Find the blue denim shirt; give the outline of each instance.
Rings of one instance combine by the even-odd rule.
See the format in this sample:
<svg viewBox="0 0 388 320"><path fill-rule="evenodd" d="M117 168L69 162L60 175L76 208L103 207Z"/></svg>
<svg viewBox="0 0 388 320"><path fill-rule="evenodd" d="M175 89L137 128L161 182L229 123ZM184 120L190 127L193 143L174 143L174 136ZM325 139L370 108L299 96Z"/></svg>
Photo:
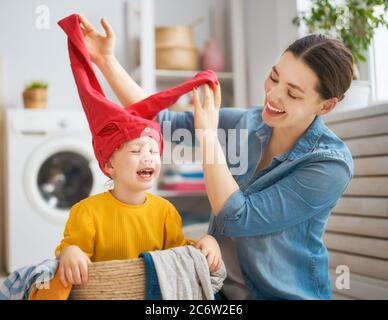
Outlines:
<svg viewBox="0 0 388 320"><path fill-rule="evenodd" d="M288 152L275 157L267 168L255 173L257 165L265 149L272 130L261 120L262 107L254 107L247 109L221 108L219 126L223 129L248 129L248 169L246 173L234 176L240 188L230 196L217 216L212 215L208 233L215 236L222 235L234 238L241 271L253 299L331 299L331 290L329 272L328 253L323 241L326 224L331 211L351 180L353 173L353 162L351 154L346 145L326 126L321 118L317 117L301 137ZM158 117L158 122L171 121L171 129L186 128L194 134L193 112L177 113L163 110ZM237 139L237 144L243 142Z"/></svg>

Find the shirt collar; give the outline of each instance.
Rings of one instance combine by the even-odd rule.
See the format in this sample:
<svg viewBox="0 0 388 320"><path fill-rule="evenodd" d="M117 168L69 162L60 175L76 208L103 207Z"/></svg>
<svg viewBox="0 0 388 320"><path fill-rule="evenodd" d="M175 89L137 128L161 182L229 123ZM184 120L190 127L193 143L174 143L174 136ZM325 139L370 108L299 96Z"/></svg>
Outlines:
<svg viewBox="0 0 388 320"><path fill-rule="evenodd" d="M324 130L324 122L320 116L316 116L316 117L312 123L305 132L299 140L298 140L290 151L288 157L290 160L294 160L312 151L316 145L319 139L322 135Z"/></svg>
<svg viewBox="0 0 388 320"><path fill-rule="evenodd" d="M312 151L318 140L322 136L324 129L324 123L321 117L317 116L305 132L294 145L289 151L275 157L278 161L283 161L287 159L294 160ZM262 121L261 121L256 131L256 135L261 139L268 139L272 131L272 128L268 126Z"/></svg>

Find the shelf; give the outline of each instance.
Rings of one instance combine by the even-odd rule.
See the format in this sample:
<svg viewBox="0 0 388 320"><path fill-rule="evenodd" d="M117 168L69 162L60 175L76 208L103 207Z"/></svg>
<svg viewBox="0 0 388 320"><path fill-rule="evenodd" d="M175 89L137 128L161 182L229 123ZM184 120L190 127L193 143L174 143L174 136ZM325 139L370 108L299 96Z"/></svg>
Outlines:
<svg viewBox="0 0 388 320"><path fill-rule="evenodd" d="M218 8L220 4L218 0L203 6L203 16L207 16L210 9L209 22L213 29L201 35L202 41L213 37L219 40L221 44L226 44L224 49L226 61L230 61L226 68L231 72L218 72L217 74L223 88L223 97L228 106L247 106L246 59L244 37L244 27L243 0L228 0L222 1L222 8ZM132 77L146 92L153 93L162 88L178 84L192 78L199 71L160 70L156 68L155 28L157 20L159 2L155 0L136 0L127 2L128 39L129 50L139 47L139 54L132 53L129 65ZM217 6L219 12L212 10L212 4ZM224 31L225 25L230 26ZM175 25L172 20L170 25Z"/></svg>
<svg viewBox="0 0 388 320"><path fill-rule="evenodd" d="M155 72L156 81L165 82L182 82L192 78L196 73L200 72L200 70L192 71L169 70L156 69ZM217 75L220 81L233 81L234 76L232 72L217 72ZM140 80L140 72L139 68L134 70L132 75L136 82Z"/></svg>

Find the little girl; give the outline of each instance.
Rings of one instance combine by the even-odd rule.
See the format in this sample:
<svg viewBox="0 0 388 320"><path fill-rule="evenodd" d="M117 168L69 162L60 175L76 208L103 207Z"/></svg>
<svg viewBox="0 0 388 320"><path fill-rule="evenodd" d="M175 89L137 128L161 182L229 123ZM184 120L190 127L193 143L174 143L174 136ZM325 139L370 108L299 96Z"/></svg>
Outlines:
<svg viewBox="0 0 388 320"><path fill-rule="evenodd" d="M69 284L83 284L87 283L88 263L98 261L136 258L141 252L165 249L194 243L206 257L210 271L216 271L221 265L221 254L216 240L208 234L196 243L185 238L182 231L181 218L175 208L169 201L147 192L157 180L160 170L163 147L163 139L158 122L153 120L158 112L174 103L181 95L202 84L208 83L214 89L218 84L215 74L210 71L200 73L191 80L169 90L151 96L130 106L123 108L106 99L94 73L84 42L78 15L71 15L58 23L68 36L69 53L72 69L82 104L92 133L94 153L104 174L113 180L114 186L112 190L86 198L73 206L64 233L64 238L54 252L59 260L58 276L65 287Z"/></svg>
<svg viewBox="0 0 388 320"><path fill-rule="evenodd" d="M65 230L63 239L55 251L59 259L58 275L62 283L66 287L68 283L75 284L85 284L87 280L87 269L90 262L107 260L126 259L136 258L141 252L165 249L194 243L183 237L181 219L175 207L168 201L156 195L146 192L156 180L160 171L160 160L158 143L152 138L142 137L127 142L114 152L105 167L105 171L114 180L114 188L110 191L92 196L85 199L73 206ZM221 260L220 250L214 238L209 235L201 239L202 248L206 253L210 271L218 270Z"/></svg>

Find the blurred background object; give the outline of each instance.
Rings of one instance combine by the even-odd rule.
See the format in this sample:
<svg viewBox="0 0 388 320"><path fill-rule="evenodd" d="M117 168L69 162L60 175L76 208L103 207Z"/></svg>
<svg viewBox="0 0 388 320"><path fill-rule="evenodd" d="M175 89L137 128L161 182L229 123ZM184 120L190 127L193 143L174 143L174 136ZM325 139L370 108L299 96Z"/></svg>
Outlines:
<svg viewBox="0 0 388 320"><path fill-rule="evenodd" d="M199 54L195 44L193 33L193 29L195 25L201 22L204 18L200 18L187 26L160 26L155 28L156 50L156 69L177 70L199 70Z"/></svg>
<svg viewBox="0 0 388 320"><path fill-rule="evenodd" d="M47 107L48 84L46 82L38 81L32 81L32 82L26 85L24 90L23 93L24 107L27 108L38 108L42 109Z"/></svg>
<svg viewBox="0 0 388 320"><path fill-rule="evenodd" d="M388 103L370 105L366 108L333 114L329 114L324 118L327 124L347 145L352 153L354 164L354 176L341 198L333 209L327 225L324 239L329 252L329 259L335 299L388 299L388 125ZM341 278L344 274L348 278L349 286L344 286Z"/></svg>
<svg viewBox="0 0 388 320"><path fill-rule="evenodd" d="M4 65L3 58L4 57L0 56L0 279L4 271L4 264L5 259L4 255L5 249L5 234L6 230L5 223L5 186L5 178L4 180L5 172L4 163L5 155L4 120L5 116L4 101Z"/></svg>
<svg viewBox="0 0 388 320"><path fill-rule="evenodd" d="M388 28L388 1L380 0L357 1L349 0L333 2L333 1L310 0L307 4L306 10L302 11L293 19L293 23L299 26L303 23L308 29L309 33L322 33L335 38L340 39L351 52L354 59L354 79L349 90L346 93L344 100L340 101L334 112L340 112L367 107L371 101L372 86L370 81L360 80L360 63L367 63L367 56L371 45L373 45L374 35L379 28ZM388 37L386 41L386 46L388 46Z"/></svg>
<svg viewBox="0 0 388 320"><path fill-rule="evenodd" d="M201 163L193 163L189 164L171 165L166 169L165 169L163 177L160 180L159 186L161 190L183 192L181 193L190 192L200 192L205 193L206 189L205 185L204 180L203 172Z"/></svg>
<svg viewBox="0 0 388 320"><path fill-rule="evenodd" d="M5 134L6 150L5 164L7 169L5 173L6 189L5 223L6 231L6 263L7 271L11 271L26 265L39 262L54 257L54 249L61 239L70 208L76 203L92 194L104 192L107 179L102 173L94 156L89 128L82 110L66 109L19 109L6 109L6 129Z"/></svg>
<svg viewBox="0 0 388 320"><path fill-rule="evenodd" d="M224 63L224 56L216 40L212 39L210 39L206 41L206 42L203 54L203 59L202 63L203 69L209 69L220 72L223 72L225 68Z"/></svg>

